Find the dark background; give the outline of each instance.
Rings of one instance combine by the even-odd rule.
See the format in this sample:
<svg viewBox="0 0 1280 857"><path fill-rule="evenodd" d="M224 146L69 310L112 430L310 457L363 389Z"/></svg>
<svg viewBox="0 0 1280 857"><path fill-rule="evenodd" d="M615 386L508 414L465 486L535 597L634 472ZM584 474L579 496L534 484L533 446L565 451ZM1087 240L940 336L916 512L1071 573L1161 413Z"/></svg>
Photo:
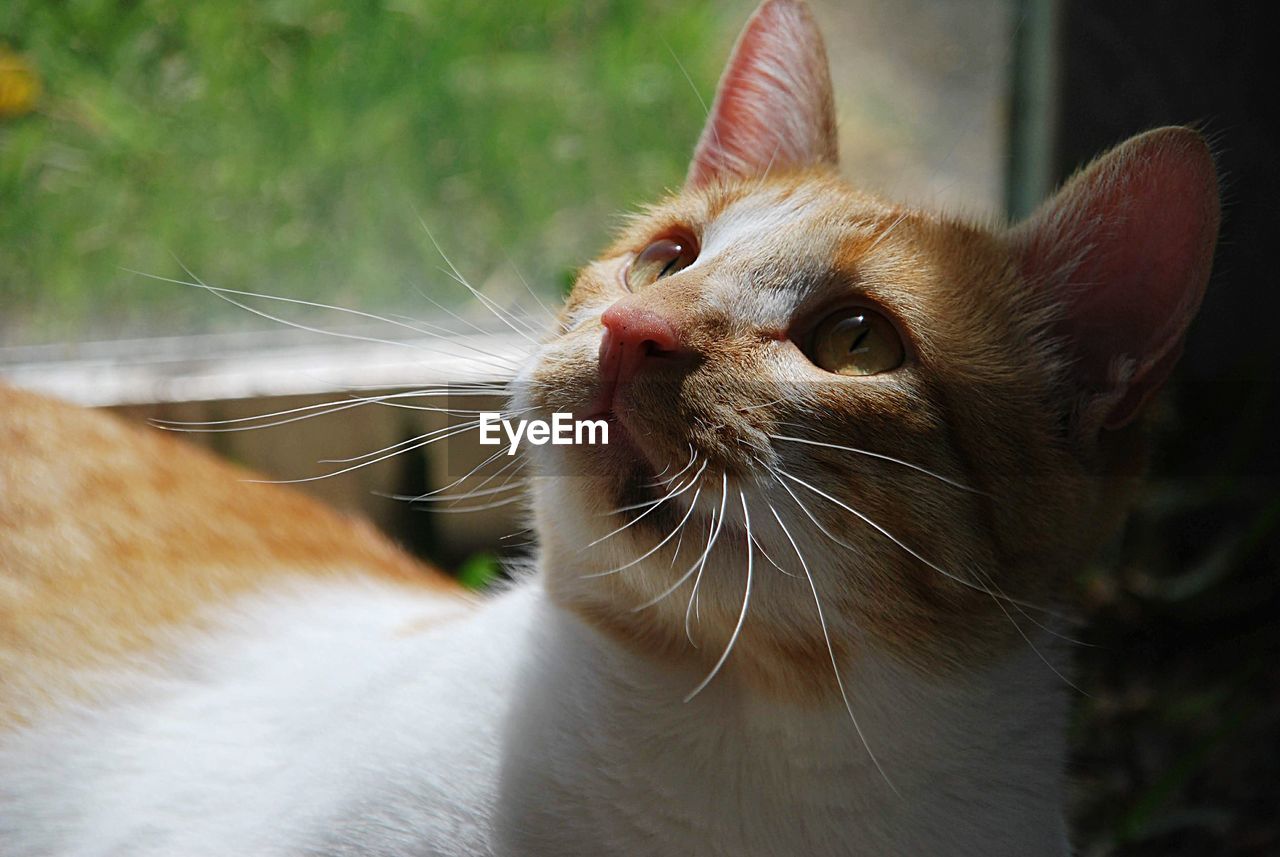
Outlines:
<svg viewBox="0 0 1280 857"><path fill-rule="evenodd" d="M1106 147L1144 129L1167 124L1197 125L1212 141L1223 187L1223 220L1212 280L1176 376L1157 416L1157 452L1148 489L1109 568L1084 581L1089 619L1079 657L1082 687L1092 695L1077 708L1074 766L1079 777L1078 842L1082 854L1165 855L1280 855L1280 539L1280 461L1277 453L1280 292L1274 271L1280 225L1280 163L1276 156L1278 62L1269 3L1122 3L1072 0L1061 5L1054 170L1061 179Z"/></svg>

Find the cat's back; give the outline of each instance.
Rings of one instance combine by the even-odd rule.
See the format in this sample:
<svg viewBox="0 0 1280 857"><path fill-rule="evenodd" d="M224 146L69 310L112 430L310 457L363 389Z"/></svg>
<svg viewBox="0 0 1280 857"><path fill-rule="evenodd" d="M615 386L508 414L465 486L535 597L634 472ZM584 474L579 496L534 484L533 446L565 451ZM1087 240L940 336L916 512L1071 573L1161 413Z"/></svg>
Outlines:
<svg viewBox="0 0 1280 857"><path fill-rule="evenodd" d="M120 419L0 385L0 728L25 722L45 706L95 692L96 679L126 659L146 659L180 629L216 614L217 605L292 581L368 578L430 597L459 598L462 594L450 580L407 557L365 523L344 517L292 490L246 481L254 476L162 432L130 426Z"/></svg>
<svg viewBox="0 0 1280 857"><path fill-rule="evenodd" d="M498 761L496 739L536 588L520 586L481 604L444 576L404 555L366 524L342 516L285 487L246 482L252 475L160 432L0 386L0 852L9 855L94 854L484 854Z"/></svg>

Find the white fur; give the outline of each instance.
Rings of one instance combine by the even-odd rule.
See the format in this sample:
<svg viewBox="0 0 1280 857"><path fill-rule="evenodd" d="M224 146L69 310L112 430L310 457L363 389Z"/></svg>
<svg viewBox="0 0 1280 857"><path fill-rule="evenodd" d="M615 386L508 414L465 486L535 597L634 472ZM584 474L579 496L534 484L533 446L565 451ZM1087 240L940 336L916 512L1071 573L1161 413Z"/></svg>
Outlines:
<svg viewBox="0 0 1280 857"><path fill-rule="evenodd" d="M847 677L860 723L894 787L877 773L842 707L805 708L760 700L723 675L687 705L680 700L700 676L660 666L621 649L548 601L536 577L497 597L474 614L416 634L404 634L406 624L439 607L397 589L368 584L312 584L247 602L221 632L196 640L167 676L133 680L114 705L94 711L66 712L0 743L0 851L7 857L46 855L484 855L661 854L1046 855L1067 853L1060 813L1063 701L1051 673L1029 649L1016 651L1006 662L949 682L929 681L870 655Z"/></svg>
<svg viewBox="0 0 1280 857"><path fill-rule="evenodd" d="M762 188L754 194L732 203L715 219L708 224L702 237L703 246L698 258L688 268L693 270L732 252L758 260L762 254L762 249L779 242L780 236L800 222L812 221L830 207L830 200L824 199L807 188L785 192ZM834 251L837 242L833 236L820 235L821 242L810 250L817 257Z"/></svg>
<svg viewBox="0 0 1280 857"><path fill-rule="evenodd" d="M681 701L702 675L666 668L623 651L553 605L535 604L533 665L523 672L505 744L497 841L503 854L570 855L984 855L1064 855L1068 852L1063 821L1062 731L1065 708L1060 682L1028 647L1004 662L950 682L930 682L876 657L867 657L847 678L859 722L893 786L878 773L841 704L816 708L760 700L723 675L687 704Z"/></svg>
<svg viewBox="0 0 1280 857"><path fill-rule="evenodd" d="M402 589L360 582L296 585L246 602L215 634L194 639L165 676L129 677L116 703L101 710L71 711L0 742L0 849L4 857L113 855L183 857L242 855L484 855L497 766L497 723L511 696L512 671L522 649L534 589L523 588L498 597L477 614L409 634L412 623L458 611Z"/></svg>

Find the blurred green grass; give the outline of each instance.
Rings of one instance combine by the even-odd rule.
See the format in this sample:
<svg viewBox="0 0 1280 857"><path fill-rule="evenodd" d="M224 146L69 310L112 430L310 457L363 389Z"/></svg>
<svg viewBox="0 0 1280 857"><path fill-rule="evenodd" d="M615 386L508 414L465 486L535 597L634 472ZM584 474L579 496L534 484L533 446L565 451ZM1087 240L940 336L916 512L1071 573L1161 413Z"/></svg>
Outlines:
<svg viewBox="0 0 1280 857"><path fill-rule="evenodd" d="M170 0L9 0L0 7L0 42L26 58L42 78L45 94L35 113L0 123L0 338L5 344L173 333L255 325L247 314L181 287L147 280L123 269L180 277L183 264L210 283L357 307L430 313L417 291L461 304L461 289L448 283L418 215L470 280L516 281L515 268L538 289L552 295L569 269L591 257L608 235L612 215L679 183L704 115L674 53L707 98L747 5L691 0L483 3L454 0L264 0L189 4Z"/></svg>

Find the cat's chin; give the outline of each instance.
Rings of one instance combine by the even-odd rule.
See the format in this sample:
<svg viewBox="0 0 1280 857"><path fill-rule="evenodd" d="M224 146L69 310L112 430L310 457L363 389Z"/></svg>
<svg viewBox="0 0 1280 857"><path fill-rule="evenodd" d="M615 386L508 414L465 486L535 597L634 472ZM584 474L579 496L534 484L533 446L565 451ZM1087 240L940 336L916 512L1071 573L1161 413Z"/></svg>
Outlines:
<svg viewBox="0 0 1280 857"><path fill-rule="evenodd" d="M592 419L604 420L609 425L608 444L604 446L577 447L573 456L583 475L594 477L604 495L598 499L607 508L629 510L620 514L634 516L634 507L655 502L669 492L670 486L665 486L662 480L678 473L682 463L671 461L656 464L657 453L642 439L643 433L632 430L613 410L594 415ZM658 509L644 521L652 517L654 526L671 526L664 509Z"/></svg>
<svg viewBox="0 0 1280 857"><path fill-rule="evenodd" d="M597 469L596 474L616 483L617 499L620 503L645 502L651 499L649 486L657 480L658 469L645 448L614 412L610 411L602 416L609 426L609 444L605 447L593 451L591 466Z"/></svg>

